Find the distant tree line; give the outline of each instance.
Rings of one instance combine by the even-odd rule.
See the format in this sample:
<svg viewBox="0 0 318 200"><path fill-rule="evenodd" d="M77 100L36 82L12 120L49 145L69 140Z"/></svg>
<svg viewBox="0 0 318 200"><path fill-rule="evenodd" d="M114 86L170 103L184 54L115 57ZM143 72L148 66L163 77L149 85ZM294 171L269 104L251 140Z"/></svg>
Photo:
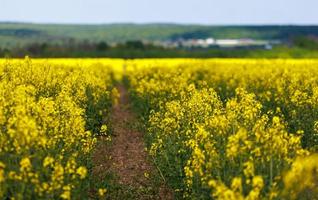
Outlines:
<svg viewBox="0 0 318 200"><path fill-rule="evenodd" d="M301 48L312 50L318 50L318 37L316 36L297 36L299 37L295 37L293 41L293 44L298 47Z"/></svg>
<svg viewBox="0 0 318 200"><path fill-rule="evenodd" d="M126 57L130 57L139 56L144 57L148 51L153 51L157 53L164 51L162 47L155 46L151 44L145 44L141 41L128 41L124 43L120 43L115 46L111 46L106 42L100 42L96 43L87 41L80 42L69 42L61 44L40 43L36 43L28 44L22 47L4 48L0 48L0 57L23 57L26 55L33 57Z"/></svg>
<svg viewBox="0 0 318 200"><path fill-rule="evenodd" d="M144 42L137 40L129 41L113 45L103 41L99 42L91 42L86 40L82 41L76 41L70 40L70 41L58 44L45 43L33 43L21 47L5 48L0 48L0 57L22 58L26 55L33 57L39 57L54 58L61 57L65 58L70 57L78 58L83 57L89 57L96 58L100 57L119 58L157 58L172 57L181 58L185 57L196 58L209 58L218 57L222 58L257 57L271 58L290 57L300 58L305 57L318 57L318 38L313 36L299 36L292 39L289 45L282 45L277 47L272 50L254 49L183 49L181 48L169 49L151 44L145 44Z"/></svg>

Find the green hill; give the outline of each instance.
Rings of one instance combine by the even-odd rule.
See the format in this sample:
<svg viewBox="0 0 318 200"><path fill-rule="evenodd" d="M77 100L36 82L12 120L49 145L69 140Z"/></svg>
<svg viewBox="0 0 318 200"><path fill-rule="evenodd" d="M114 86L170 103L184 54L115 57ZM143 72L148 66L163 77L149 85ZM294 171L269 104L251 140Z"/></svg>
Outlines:
<svg viewBox="0 0 318 200"><path fill-rule="evenodd" d="M69 43L81 41L96 42L103 41L110 42L124 42L130 40L165 40L181 38L204 38L208 37L221 38L242 38L265 39L272 39L287 40L293 36L304 35L318 35L318 26L214 26L192 25L168 24L117 24L95 25L72 25L50 24L11 23L0 23L0 47L23 46L30 43Z"/></svg>

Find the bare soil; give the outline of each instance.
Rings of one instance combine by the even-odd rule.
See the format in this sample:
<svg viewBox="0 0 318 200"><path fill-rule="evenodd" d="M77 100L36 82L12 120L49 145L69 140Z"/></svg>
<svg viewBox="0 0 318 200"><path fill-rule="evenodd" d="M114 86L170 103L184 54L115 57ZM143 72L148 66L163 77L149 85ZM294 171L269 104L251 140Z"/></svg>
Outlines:
<svg viewBox="0 0 318 200"><path fill-rule="evenodd" d="M120 94L119 104L113 107L111 115L111 123L113 132L111 145L107 144L107 142L100 142L93 156L93 161L94 165L93 169L93 173L97 177L104 177L108 174L113 174L116 178L117 187L110 190L108 198L111 199L119 199L123 198L128 199L164 199L166 200L173 199L173 192L165 186L162 180L158 179L158 173L153 163L150 159L146 151L142 132L137 129L135 125L139 123L137 117L132 111L130 105L129 96L126 88L120 85L117 88Z"/></svg>

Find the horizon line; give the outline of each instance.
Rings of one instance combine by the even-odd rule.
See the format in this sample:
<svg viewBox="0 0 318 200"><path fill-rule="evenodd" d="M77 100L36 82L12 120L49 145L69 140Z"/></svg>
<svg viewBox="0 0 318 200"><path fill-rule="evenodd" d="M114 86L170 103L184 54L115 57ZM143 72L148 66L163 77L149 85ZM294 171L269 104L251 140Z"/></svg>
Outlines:
<svg viewBox="0 0 318 200"><path fill-rule="evenodd" d="M24 21L4 20L0 20L0 24L24 24L45 25L70 25L79 26L83 25L88 26L93 26L114 25L170 25L191 26L318 26L318 22L317 24L313 24L309 23L308 24L302 23L246 23L238 24L224 23L220 24L216 23L214 24L198 23L194 23L172 22L141 22L107 22L103 23L95 22L97 23L83 22L40 22Z"/></svg>

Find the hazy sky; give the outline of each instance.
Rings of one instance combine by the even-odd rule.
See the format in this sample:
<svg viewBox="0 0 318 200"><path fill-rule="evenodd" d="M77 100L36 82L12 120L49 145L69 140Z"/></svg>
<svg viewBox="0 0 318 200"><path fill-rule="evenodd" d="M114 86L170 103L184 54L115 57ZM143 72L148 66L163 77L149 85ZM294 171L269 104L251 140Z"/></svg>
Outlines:
<svg viewBox="0 0 318 200"><path fill-rule="evenodd" d="M318 25L318 0L0 0L0 21L19 21L30 22L53 23L106 23L129 22L139 23L158 22L190 23L211 24L314 24Z"/></svg>

